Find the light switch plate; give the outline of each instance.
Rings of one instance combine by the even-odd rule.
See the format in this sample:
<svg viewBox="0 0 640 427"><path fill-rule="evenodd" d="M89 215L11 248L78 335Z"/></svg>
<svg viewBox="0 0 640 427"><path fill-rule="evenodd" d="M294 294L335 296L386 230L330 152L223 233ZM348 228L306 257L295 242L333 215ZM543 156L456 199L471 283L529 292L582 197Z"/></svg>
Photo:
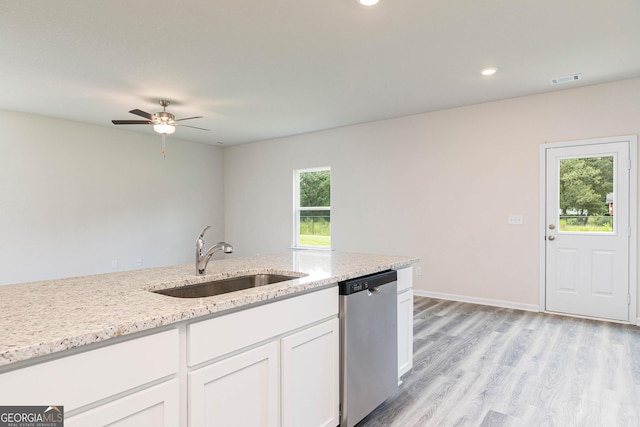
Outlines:
<svg viewBox="0 0 640 427"><path fill-rule="evenodd" d="M523 216L521 215L510 214L508 217L508 224L511 225L522 225L523 223Z"/></svg>

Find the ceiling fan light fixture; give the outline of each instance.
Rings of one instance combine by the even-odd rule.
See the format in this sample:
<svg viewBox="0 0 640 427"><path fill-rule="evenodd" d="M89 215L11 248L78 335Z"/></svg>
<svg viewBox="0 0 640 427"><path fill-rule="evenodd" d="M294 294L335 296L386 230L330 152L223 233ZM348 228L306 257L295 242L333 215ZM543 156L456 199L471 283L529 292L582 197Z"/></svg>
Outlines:
<svg viewBox="0 0 640 427"><path fill-rule="evenodd" d="M161 134L173 134L175 131L175 126L168 124L160 123L162 124L155 124L154 127L154 131Z"/></svg>
<svg viewBox="0 0 640 427"><path fill-rule="evenodd" d="M359 3L364 6L372 6L378 3L379 0L358 0Z"/></svg>

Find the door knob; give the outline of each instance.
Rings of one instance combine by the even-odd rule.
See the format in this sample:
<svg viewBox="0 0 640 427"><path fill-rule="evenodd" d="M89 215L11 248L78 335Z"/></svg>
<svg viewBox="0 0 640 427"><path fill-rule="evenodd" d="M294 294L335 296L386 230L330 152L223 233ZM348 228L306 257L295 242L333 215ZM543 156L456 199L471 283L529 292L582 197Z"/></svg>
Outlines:
<svg viewBox="0 0 640 427"><path fill-rule="evenodd" d="M552 241L555 240L555 236L554 235L550 235L549 237L548 235L548 240Z"/></svg>

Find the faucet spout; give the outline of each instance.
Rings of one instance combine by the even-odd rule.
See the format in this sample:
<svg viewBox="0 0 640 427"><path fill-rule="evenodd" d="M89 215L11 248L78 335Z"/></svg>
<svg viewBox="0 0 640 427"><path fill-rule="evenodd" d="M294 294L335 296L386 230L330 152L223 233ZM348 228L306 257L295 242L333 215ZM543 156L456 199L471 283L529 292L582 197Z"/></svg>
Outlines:
<svg viewBox="0 0 640 427"><path fill-rule="evenodd" d="M206 267L214 253L218 251L222 251L225 253L233 253L233 246L225 242L220 242L205 251L204 235L211 226L206 226L202 231L196 241L196 275L202 275L206 274Z"/></svg>

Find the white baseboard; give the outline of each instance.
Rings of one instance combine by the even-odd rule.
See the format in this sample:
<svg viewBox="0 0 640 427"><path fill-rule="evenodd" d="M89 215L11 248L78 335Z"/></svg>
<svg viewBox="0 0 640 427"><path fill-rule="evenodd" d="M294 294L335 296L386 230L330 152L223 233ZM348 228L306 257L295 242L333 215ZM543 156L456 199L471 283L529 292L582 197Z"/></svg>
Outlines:
<svg viewBox="0 0 640 427"><path fill-rule="evenodd" d="M540 312L540 306L533 304L529 304L517 303L509 301L498 300L475 297L427 291L418 290L414 288L414 295L432 298L448 300L468 303L491 306L514 309L535 312Z"/></svg>
<svg viewBox="0 0 640 427"><path fill-rule="evenodd" d="M544 312L538 305L530 304L515 303L510 301L498 300L467 296L427 291L418 290L414 288L414 295L419 296L454 301L483 305L506 308L534 312ZM636 323L629 323L622 321L621 322L597 318L588 317L557 313L550 313L553 314L557 314L603 321L607 321L616 323L629 324L640 326L640 318L636 318Z"/></svg>

